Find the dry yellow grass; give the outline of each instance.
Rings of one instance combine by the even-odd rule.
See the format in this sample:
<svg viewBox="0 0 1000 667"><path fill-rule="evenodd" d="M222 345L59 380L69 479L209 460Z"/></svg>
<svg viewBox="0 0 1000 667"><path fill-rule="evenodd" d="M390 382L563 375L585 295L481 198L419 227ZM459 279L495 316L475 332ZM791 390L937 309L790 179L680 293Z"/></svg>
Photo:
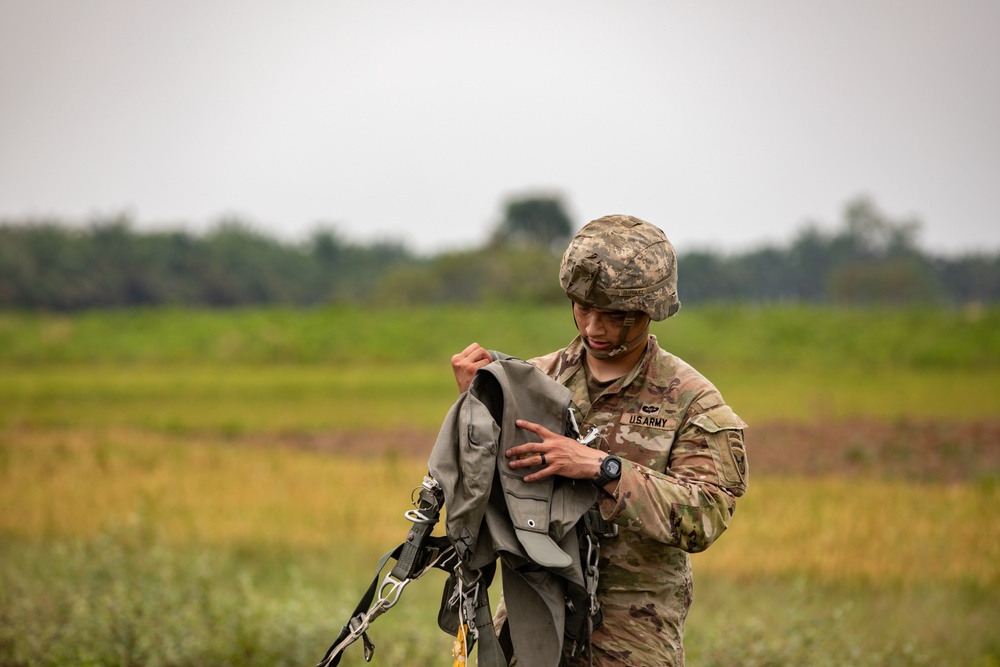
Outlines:
<svg viewBox="0 0 1000 667"><path fill-rule="evenodd" d="M358 540L375 550L400 542L409 526L402 513L409 508L409 489L421 483L425 468L417 461L341 457L287 449L242 446L223 442L176 438L121 429L100 430L24 430L3 432L0 530L9 535L31 539L92 537L113 524L125 522L138 513L158 527L164 541L179 543L192 542L223 545L244 543L286 545L290 547L333 547L347 539Z"/></svg>
<svg viewBox="0 0 1000 667"><path fill-rule="evenodd" d="M801 574L827 580L844 580L905 586L922 582L977 585L994 588L1000 585L1000 525L992 509L1000 502L1000 487L996 484L970 484L952 485L857 479L760 478L752 481L750 492L740 503L731 528L711 549L695 557L695 568L705 572L717 572L745 579L766 575Z"/></svg>
<svg viewBox="0 0 1000 667"><path fill-rule="evenodd" d="M410 490L421 483L426 463L408 458L357 458L291 449L251 447L218 441L191 441L121 429L94 430L6 430L0 433L0 531L8 536L41 540L92 536L139 513L154 524L167 542L224 545L265 545L335 549L351 543L366 556L383 552L401 541L409 527L402 513L409 508ZM749 494L742 500L730 531L711 549L694 557L696 571L749 579L763 575L803 574L823 579L907 585L926 581L1000 587L1000 525L990 512L1000 501L1000 487L995 484L944 485L870 480L782 478L754 478Z"/></svg>

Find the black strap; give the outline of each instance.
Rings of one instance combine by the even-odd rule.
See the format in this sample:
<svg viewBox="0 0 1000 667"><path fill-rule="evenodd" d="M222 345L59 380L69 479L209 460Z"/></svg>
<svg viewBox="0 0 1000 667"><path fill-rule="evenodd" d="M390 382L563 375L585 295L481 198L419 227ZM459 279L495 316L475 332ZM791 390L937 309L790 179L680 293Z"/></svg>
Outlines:
<svg viewBox="0 0 1000 667"><path fill-rule="evenodd" d="M487 591L485 586L481 592L480 599L475 611L475 623L479 636L477 655L479 667L507 667L509 661L495 632Z"/></svg>
<svg viewBox="0 0 1000 667"><path fill-rule="evenodd" d="M343 627L337 639L333 642L317 665L317 667L336 667L340 662L343 651L330 658L334 650L354 632L350 622L366 615L382 582L381 573L390 558L400 562L400 556L413 545L409 542L404 542L383 555L378 564L374 578L352 613L347 623ZM440 553L451 546L446 537L429 537L425 542ZM362 632L362 638L365 645L366 659L370 661L370 657L374 650L374 645L367 636L367 632Z"/></svg>
<svg viewBox="0 0 1000 667"><path fill-rule="evenodd" d="M366 614L372 602L380 583L380 574L385 565L390 558L398 559L404 545L401 544L382 556L380 560L374 577L370 585L353 611L347 624L343 626L339 635L331 645L317 665L317 667L335 667L339 664L343 651L331 659L331 654L353 631L350 625L351 621ZM371 646L374 651L374 646L367 638L367 634L363 632L366 648Z"/></svg>

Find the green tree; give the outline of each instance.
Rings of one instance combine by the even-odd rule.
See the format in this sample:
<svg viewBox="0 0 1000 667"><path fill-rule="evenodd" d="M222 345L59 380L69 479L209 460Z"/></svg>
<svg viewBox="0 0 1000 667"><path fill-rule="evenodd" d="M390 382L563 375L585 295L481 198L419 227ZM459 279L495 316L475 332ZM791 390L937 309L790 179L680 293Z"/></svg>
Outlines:
<svg viewBox="0 0 1000 667"><path fill-rule="evenodd" d="M559 197L533 197L509 200L506 204L504 217L494 230L491 241L491 245L535 245L550 249L562 249L568 241L572 232L572 224Z"/></svg>
<svg viewBox="0 0 1000 667"><path fill-rule="evenodd" d="M844 210L844 236L852 242L856 254L883 258L893 258L903 256L913 256L919 254L916 241L921 225L920 221L914 218L909 218L894 220L886 216L868 196L858 196L847 203Z"/></svg>
<svg viewBox="0 0 1000 667"><path fill-rule="evenodd" d="M938 258L933 261L935 270L945 292L952 301L959 303L986 303L1000 301L1000 253L992 254L978 253L954 258Z"/></svg>
<svg viewBox="0 0 1000 667"><path fill-rule="evenodd" d="M138 233L127 215L104 216L82 225L51 219L0 221L0 308L35 308L59 310L158 304L225 306L256 304L305 305L340 302L398 304L509 301L528 303L564 301L556 279L560 256L572 228L558 198L536 197L510 200L488 246L419 259L398 243L352 244L333 229L319 228L305 243L281 243L237 219L221 220L204 236L178 231ZM858 197L845 204L840 225L831 232L810 223L785 247L769 246L734 255L692 250L678 256L680 297L688 305L716 301L786 301L891 304L944 300L956 303L1000 303L1000 252L988 252L952 257L927 256L916 247L919 220L886 216L868 197Z"/></svg>

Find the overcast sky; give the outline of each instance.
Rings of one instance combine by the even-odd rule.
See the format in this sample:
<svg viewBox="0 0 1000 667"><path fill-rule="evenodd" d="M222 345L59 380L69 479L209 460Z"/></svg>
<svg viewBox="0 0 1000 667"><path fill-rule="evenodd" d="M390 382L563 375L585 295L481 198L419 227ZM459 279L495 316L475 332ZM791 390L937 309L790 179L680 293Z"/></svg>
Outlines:
<svg viewBox="0 0 1000 667"><path fill-rule="evenodd" d="M507 0L501 3L401 0L0 0L0 220L50 215L79 222L100 214L129 213L140 229L181 227L201 232L226 215L239 215L267 233L289 239L303 238L320 224L334 225L352 240L393 239L425 252L480 244L500 218L505 199L539 193L559 193L576 225L609 212L634 214L662 227L678 247L739 251L765 243L785 244L808 220L835 230L847 200L867 193L889 217L922 219L921 246L942 253L1000 249L1000 1L922 0L541 1Z"/></svg>

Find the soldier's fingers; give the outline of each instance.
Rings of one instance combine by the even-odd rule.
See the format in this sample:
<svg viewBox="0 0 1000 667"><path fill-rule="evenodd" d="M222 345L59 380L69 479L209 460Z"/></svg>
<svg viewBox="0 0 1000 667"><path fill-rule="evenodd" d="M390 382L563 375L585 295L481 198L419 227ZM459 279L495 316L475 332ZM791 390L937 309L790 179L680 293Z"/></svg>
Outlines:
<svg viewBox="0 0 1000 667"><path fill-rule="evenodd" d="M523 477L522 480L529 483L537 481L556 475L555 467L551 465L543 467L539 470Z"/></svg>
<svg viewBox="0 0 1000 667"><path fill-rule="evenodd" d="M476 354L481 348L480 344L473 342L460 352L452 356L452 362L455 363L462 361Z"/></svg>
<svg viewBox="0 0 1000 667"><path fill-rule="evenodd" d="M492 355L487 350L477 343L474 343L467 348L467 356L471 361L478 362L485 361L487 362L492 361Z"/></svg>
<svg viewBox="0 0 1000 667"><path fill-rule="evenodd" d="M511 448L505 451L505 455L509 458L516 459L518 464L511 463L516 467L523 467L531 465L538 465L538 460L542 453L540 447L542 443L535 442L519 445Z"/></svg>
<svg viewBox="0 0 1000 667"><path fill-rule="evenodd" d="M519 419L515 421L516 426L523 428L542 437L544 439L555 435L552 431L541 425L525 420Z"/></svg>

